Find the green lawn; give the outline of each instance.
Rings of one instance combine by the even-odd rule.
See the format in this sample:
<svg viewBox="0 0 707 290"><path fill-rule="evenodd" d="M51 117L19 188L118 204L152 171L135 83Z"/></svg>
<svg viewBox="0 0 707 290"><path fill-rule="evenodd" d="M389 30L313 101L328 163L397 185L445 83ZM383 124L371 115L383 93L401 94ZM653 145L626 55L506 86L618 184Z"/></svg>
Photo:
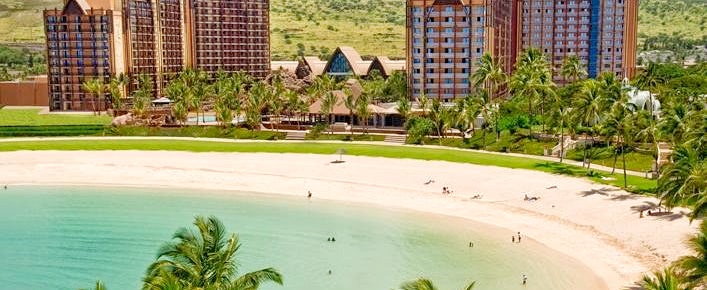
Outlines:
<svg viewBox="0 0 707 290"><path fill-rule="evenodd" d="M352 141L351 138L355 141L384 141L385 136L381 135L375 135L355 133L353 137L349 134L332 134L322 133L317 136L311 134L307 134L306 140L331 140L348 141Z"/></svg>
<svg viewBox="0 0 707 290"><path fill-rule="evenodd" d="M231 143L200 141L162 140L74 140L68 141L53 140L43 141L0 142L0 151L35 150L166 150L200 152L255 152L333 154L339 149L345 149L348 155L429 160L436 160L513 168L536 170L546 172L581 177L586 177L596 182L618 186L623 186L623 178L620 174L610 175L609 173L596 171L592 177L587 176L586 170L576 166L510 156L503 156L466 151L418 147L409 147L355 144L345 143L340 144L322 143L285 143L271 142ZM634 176L628 176L629 190L635 192L652 192L656 185L656 181ZM600 176L612 177L616 180L603 180Z"/></svg>
<svg viewBox="0 0 707 290"><path fill-rule="evenodd" d="M0 109L0 126L35 126L58 125L89 125L98 124L102 125L109 124L111 120L111 117L104 114L102 116L86 115L62 114L38 114L40 110L38 109L6 109Z"/></svg>
<svg viewBox="0 0 707 290"><path fill-rule="evenodd" d="M643 172L650 171L655 161L653 156L649 154L633 151L625 154L626 156L626 169L629 170ZM610 167L614 166L613 147L609 148L603 147L597 149L596 156L592 162L592 164L596 164ZM568 151L566 157L573 160L582 161L584 155L582 149L572 150ZM619 155L616 162L617 171L620 171L622 167L622 157Z"/></svg>

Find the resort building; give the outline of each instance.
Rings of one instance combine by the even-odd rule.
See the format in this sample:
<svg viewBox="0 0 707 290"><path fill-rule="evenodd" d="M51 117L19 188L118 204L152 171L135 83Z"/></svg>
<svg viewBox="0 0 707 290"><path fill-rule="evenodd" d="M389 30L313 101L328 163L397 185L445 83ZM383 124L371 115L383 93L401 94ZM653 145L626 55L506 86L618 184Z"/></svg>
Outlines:
<svg viewBox="0 0 707 290"><path fill-rule="evenodd" d="M386 56L377 56L370 60L365 60L353 47L337 47L328 61L322 60L315 56L306 56L297 61L271 61L271 71L285 70L296 74L298 78L302 79L309 76L316 77L325 74L342 79L352 77L368 78L374 70L382 77L387 78L397 72L405 73L406 69L406 60L392 60Z"/></svg>
<svg viewBox="0 0 707 290"><path fill-rule="evenodd" d="M246 71L258 78L264 78L270 71L269 14L269 0L185 0L188 4L185 15L187 22L188 39L187 43L191 67L213 73L221 70L228 72Z"/></svg>
<svg viewBox="0 0 707 290"><path fill-rule="evenodd" d="M512 65L514 52L512 43L513 13L513 0L407 0L406 10L407 18L407 59L408 85L411 97L416 98L422 95L447 101L468 95L472 89L469 80L481 56L486 52L490 52L509 72Z"/></svg>
<svg viewBox="0 0 707 290"><path fill-rule="evenodd" d="M106 83L113 75L125 73L133 80L128 86L128 93L137 88L136 78L140 75L149 75L154 82L154 97L160 97L163 89L172 77L186 67L201 69L211 73L221 70L228 72L245 71L256 77L263 78L270 72L269 31L269 0L228 1L224 0L66 0L63 9L44 10L44 15L49 71L49 104L51 110L93 110L94 106L100 109L107 107L105 98L99 98L99 103L94 104L94 98L83 91L81 86L84 81L94 78L103 78Z"/></svg>
<svg viewBox="0 0 707 290"><path fill-rule="evenodd" d="M586 69L589 77L595 77L606 71L614 72L618 76L622 78L630 78L634 76L636 67L636 38L638 5L637 0L517 0L518 18L518 51L531 47L538 48L547 55L554 68L555 76L555 81L561 83L565 81L559 74L563 60L570 55L577 55Z"/></svg>

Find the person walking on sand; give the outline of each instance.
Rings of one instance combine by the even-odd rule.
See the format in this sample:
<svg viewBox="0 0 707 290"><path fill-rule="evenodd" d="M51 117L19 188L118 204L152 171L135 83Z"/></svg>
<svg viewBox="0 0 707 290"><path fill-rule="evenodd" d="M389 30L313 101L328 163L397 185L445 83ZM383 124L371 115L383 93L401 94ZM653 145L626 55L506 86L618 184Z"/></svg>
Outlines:
<svg viewBox="0 0 707 290"><path fill-rule="evenodd" d="M307 198L311 198L312 196L312 195L311 191L308 191L308 193Z"/></svg>
<svg viewBox="0 0 707 290"><path fill-rule="evenodd" d="M528 278L526 274L523 274L522 277L522 285L526 285L527 284L527 280Z"/></svg>
<svg viewBox="0 0 707 290"><path fill-rule="evenodd" d="M515 243L515 235L512 235L512 243Z"/></svg>
<svg viewBox="0 0 707 290"><path fill-rule="evenodd" d="M519 231L518 233L518 243L522 242L521 241L521 235Z"/></svg>

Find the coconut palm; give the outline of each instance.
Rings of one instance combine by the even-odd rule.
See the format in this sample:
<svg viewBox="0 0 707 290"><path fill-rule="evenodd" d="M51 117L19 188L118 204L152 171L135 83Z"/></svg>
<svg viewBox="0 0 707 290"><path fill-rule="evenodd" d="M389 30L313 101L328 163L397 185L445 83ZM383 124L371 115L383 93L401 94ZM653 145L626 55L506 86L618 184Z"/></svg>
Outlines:
<svg viewBox="0 0 707 290"><path fill-rule="evenodd" d="M665 268L662 272L658 271L654 272L652 277L644 275L642 279L638 284L645 290L687 290L692 288L687 287L682 283L678 274L671 268Z"/></svg>
<svg viewBox="0 0 707 290"><path fill-rule="evenodd" d="M100 114L100 109L96 104L100 104L101 100L104 100L106 96L106 92L108 91L108 87L101 78L94 78L84 82L82 85L82 89L89 94L93 95L93 100L92 105L94 114Z"/></svg>
<svg viewBox="0 0 707 290"><path fill-rule="evenodd" d="M349 119L351 128L350 133L353 138L353 127L354 123L353 120L354 116L354 112L357 108L356 107L356 99L353 94L350 88L347 87L342 90L344 94L344 103L345 107L349 110Z"/></svg>
<svg viewBox="0 0 707 290"><path fill-rule="evenodd" d="M679 145L673 152L672 156L673 162L663 167L661 176L658 180L658 192L662 201L669 207L685 204L694 204L703 199L707 185L707 162L704 158L703 153L689 146ZM693 212L692 217L696 217L696 213Z"/></svg>
<svg viewBox="0 0 707 290"><path fill-rule="evenodd" d="M575 82L582 79L587 76L587 72L584 67L581 61L577 55L570 55L564 59L561 69L561 75L567 80L571 82Z"/></svg>
<svg viewBox="0 0 707 290"><path fill-rule="evenodd" d="M625 146L632 144L635 137L633 130L633 124L635 108L633 108L631 103L628 103L625 98L620 100L613 106L611 111L605 119L602 128L610 133L606 134L616 140L614 154L614 162L612 171L612 175L616 167L616 163L618 155L622 157L624 181L624 188L627 188L627 179L626 164L624 150Z"/></svg>
<svg viewBox="0 0 707 290"><path fill-rule="evenodd" d="M430 104L430 100L425 93L421 93L419 98L417 98L417 101L421 110L422 110L422 116L425 117L427 116Z"/></svg>
<svg viewBox="0 0 707 290"><path fill-rule="evenodd" d="M154 83L152 79L149 75L143 74L138 76L138 88L133 94L133 109L134 115L139 116L145 116L150 107L153 96L154 88Z"/></svg>
<svg viewBox="0 0 707 290"><path fill-rule="evenodd" d="M96 281L96 283L93 289L94 290L107 290L106 286L105 285L102 281L98 280L100 281Z"/></svg>
<svg viewBox="0 0 707 290"><path fill-rule="evenodd" d="M332 120L331 115L333 110L338 104L339 100L337 96L331 91L329 91L325 93L324 97L321 101L320 111L320 115L325 115L327 119L327 125L331 124Z"/></svg>
<svg viewBox="0 0 707 290"><path fill-rule="evenodd" d="M435 124L440 146L442 143L442 139L444 135L444 129L446 118L446 110L438 99L434 99L430 108L430 112L429 116L431 121Z"/></svg>
<svg viewBox="0 0 707 290"><path fill-rule="evenodd" d="M488 126L492 123L497 124L498 117L497 110L497 104L493 103L489 94L485 91L477 91L477 93L471 96L469 107L478 108L479 112L484 119L484 123L482 125L482 129L483 149L486 150L486 133ZM494 125L494 127L497 132L496 136L498 140L500 137L500 133L498 129L498 126Z"/></svg>
<svg viewBox="0 0 707 290"><path fill-rule="evenodd" d="M258 82L253 84L247 95L244 105L245 107L245 117L246 123L252 131L253 129L260 128L262 119L261 116L263 110L267 104L267 100L269 100L271 91L267 87L263 82Z"/></svg>
<svg viewBox="0 0 707 290"><path fill-rule="evenodd" d="M403 127L405 127L405 123L409 120L412 114L412 104L407 96L402 96L404 97L399 98L397 102L397 107L396 109L397 111L403 119Z"/></svg>
<svg viewBox="0 0 707 290"><path fill-rule="evenodd" d="M368 133L367 129L368 127L368 121L372 113L369 107L369 105L372 99L373 94L372 96L369 92L365 92L355 100L356 113L362 125L363 124L364 133Z"/></svg>
<svg viewBox="0 0 707 290"><path fill-rule="evenodd" d="M707 284L707 222L703 221L701 224L699 232L687 241L689 246L696 255L682 257L676 261L676 264L685 274L684 280L690 284L699 285L703 285Z"/></svg>
<svg viewBox="0 0 707 290"><path fill-rule="evenodd" d="M659 69L658 65L652 62L648 66L637 75L634 81L637 86L641 89L649 91L649 103L650 108L646 108L650 111L654 111L653 104L653 92L659 89L659 87L667 81L663 77L659 75L658 69Z"/></svg>
<svg viewBox="0 0 707 290"><path fill-rule="evenodd" d="M493 99L496 97L496 89L507 80L507 75L504 73L500 63L494 60L492 56L488 51L481 56L479 65L474 73L470 78L472 83L478 88L483 86L486 90L489 96Z"/></svg>
<svg viewBox="0 0 707 290"><path fill-rule="evenodd" d="M194 222L197 231L184 228L178 229L172 237L176 240L165 243L158 252L156 261L148 267L144 280L143 289L148 290L165 289L161 286L164 281L176 278L179 286L189 289L238 290L257 289L264 283L273 282L282 285L282 275L272 267L248 273L238 277L238 264L236 260L236 255L241 246L238 235L234 234L228 235L223 224L214 216L207 217L197 216Z"/></svg>
<svg viewBox="0 0 707 290"><path fill-rule="evenodd" d="M576 120L579 125L585 126L588 130L593 139L594 126L600 123L604 107L604 103L600 84L595 80L590 79L584 81L582 87L579 92L575 97L573 105ZM584 147L584 159L587 159L588 137L586 137Z"/></svg>
<svg viewBox="0 0 707 290"><path fill-rule="evenodd" d="M129 82L129 78L123 73L120 74L115 76L116 77L111 78L108 86L108 90L110 98L111 105L114 110L118 110L122 109L123 105L124 92L127 90L125 88ZM114 114L115 117L115 111Z"/></svg>
<svg viewBox="0 0 707 290"><path fill-rule="evenodd" d="M531 47L521 55L517 64L515 73L511 76L510 86L515 98L527 99L528 105L528 112L530 116L534 116L533 104L536 100L540 101L541 112L541 116L544 116L544 106L546 97L554 95L553 89L554 85L552 82L552 71L545 55L537 49ZM532 137L532 124L529 132ZM543 132L544 130L544 117L543 119Z"/></svg>
<svg viewBox="0 0 707 290"><path fill-rule="evenodd" d="M412 281L406 282L401 285L401 290L435 290L439 289L428 279L424 278L419 278ZM472 290L477 282L473 281L463 288L465 290Z"/></svg>
<svg viewBox="0 0 707 290"><path fill-rule="evenodd" d="M646 111L640 111L636 113L635 122L637 131L636 136L637 140L639 140L643 142L647 142L651 144L652 153L654 157L654 163L655 173L659 173L658 170L658 149L660 138L660 131L658 125L658 123L653 120L651 113Z"/></svg>

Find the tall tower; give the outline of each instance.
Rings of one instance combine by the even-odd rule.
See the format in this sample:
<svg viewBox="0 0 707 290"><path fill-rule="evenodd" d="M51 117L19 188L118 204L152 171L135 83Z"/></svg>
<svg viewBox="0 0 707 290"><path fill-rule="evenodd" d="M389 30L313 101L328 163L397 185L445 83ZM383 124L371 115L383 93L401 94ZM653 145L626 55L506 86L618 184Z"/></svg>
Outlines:
<svg viewBox="0 0 707 290"><path fill-rule="evenodd" d="M187 21L187 45L189 66L212 73L221 70L228 72L246 71L259 78L265 77L270 71L269 14L269 0L242 0L238 1L226 0L187 0L188 6L185 17Z"/></svg>
<svg viewBox="0 0 707 290"><path fill-rule="evenodd" d="M423 93L429 97L447 101L468 95L473 90L469 78L474 72L480 58L485 52L489 52L509 72L512 65L513 15L514 7L511 0L408 0L406 5L407 27L407 55L410 95L414 98L420 97Z"/></svg>
<svg viewBox="0 0 707 290"><path fill-rule="evenodd" d="M62 10L57 9L47 10L43 12L47 47L49 95L49 105L51 110L79 110L86 111L106 108L106 101L102 98L95 99L83 91L82 84L89 79L100 78L107 82L112 74L122 71L122 64L119 58L122 54L116 47L116 43L121 43L122 38L116 38L115 30L122 22L119 13L114 13L114 1L103 1L67 0Z"/></svg>
<svg viewBox="0 0 707 290"><path fill-rule="evenodd" d="M636 58L637 0L518 0L519 17L518 26L520 41L518 41L518 51L531 47L538 48L547 55L554 68L556 82L562 83L566 81L558 74L564 59L572 54L578 56L588 73L589 77L597 77L600 73L610 71L621 77L631 78L635 74Z"/></svg>

